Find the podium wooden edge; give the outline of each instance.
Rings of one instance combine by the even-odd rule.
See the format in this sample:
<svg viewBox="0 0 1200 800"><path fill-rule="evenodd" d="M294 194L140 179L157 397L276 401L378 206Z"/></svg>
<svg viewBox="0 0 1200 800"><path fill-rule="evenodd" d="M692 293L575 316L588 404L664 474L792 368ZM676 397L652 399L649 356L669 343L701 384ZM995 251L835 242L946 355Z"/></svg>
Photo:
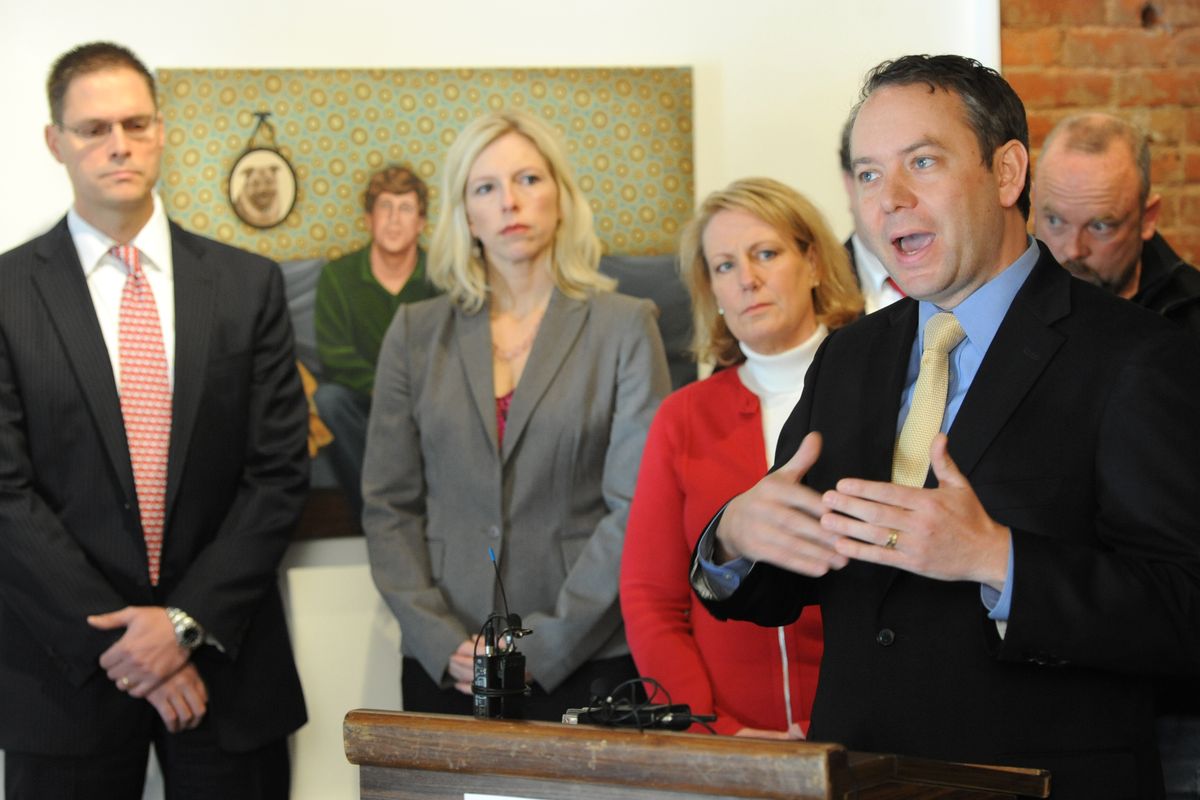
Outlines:
<svg viewBox="0 0 1200 800"><path fill-rule="evenodd" d="M706 735L506 720L477 720L467 717L359 709L348 712L342 725L346 760L361 767L531 780L576 781L698 795L769 798L828 797L902 797L887 787L920 786L964 792L938 796L1049 797L1050 775L1044 770L953 763L889 754L850 753L838 744L744 739Z"/></svg>
<svg viewBox="0 0 1200 800"><path fill-rule="evenodd" d="M847 753L840 745L758 740L750 750L746 741L728 737L529 721L477 720L470 717L363 710L347 713L343 727L346 756L351 763L363 766L540 780L557 779L698 794L774 798L808 797L831 782L831 773L844 773Z"/></svg>

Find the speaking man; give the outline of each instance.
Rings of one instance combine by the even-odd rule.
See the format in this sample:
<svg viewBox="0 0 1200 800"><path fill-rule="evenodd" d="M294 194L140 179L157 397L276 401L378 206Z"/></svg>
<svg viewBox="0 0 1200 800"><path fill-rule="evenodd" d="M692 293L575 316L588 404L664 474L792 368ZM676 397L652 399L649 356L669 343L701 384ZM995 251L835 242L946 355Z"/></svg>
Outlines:
<svg viewBox="0 0 1200 800"><path fill-rule="evenodd" d="M1155 797L1163 788L1153 737L1151 674L1194 672L1200 664L1200 512L1192 486L1200 468L1200 370L1175 370L1181 358L1200 359L1196 342L1161 319L1071 276L1024 231L1029 206L1027 128L1021 100L995 71L958 56L909 56L879 65L867 78L851 136L851 154L864 235L908 297L829 336L813 362L801 400L781 433L776 471L726 506L699 544L692 582L715 615L773 625L791 622L806 604L821 603L826 643L809 737L842 742L854 749L1050 769L1055 798Z"/></svg>

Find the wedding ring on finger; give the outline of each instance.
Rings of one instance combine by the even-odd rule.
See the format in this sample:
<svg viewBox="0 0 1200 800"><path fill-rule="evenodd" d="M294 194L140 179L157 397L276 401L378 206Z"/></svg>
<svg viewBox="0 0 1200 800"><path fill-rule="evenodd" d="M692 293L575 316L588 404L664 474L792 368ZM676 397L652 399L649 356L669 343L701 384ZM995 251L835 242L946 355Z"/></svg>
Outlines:
<svg viewBox="0 0 1200 800"><path fill-rule="evenodd" d="M899 532L895 530L892 530L883 546L886 549L892 550L896 548L899 537Z"/></svg>
<svg viewBox="0 0 1200 800"><path fill-rule="evenodd" d="M121 688L124 690L128 689L130 687L131 683L128 677L122 677L119 682Z"/></svg>

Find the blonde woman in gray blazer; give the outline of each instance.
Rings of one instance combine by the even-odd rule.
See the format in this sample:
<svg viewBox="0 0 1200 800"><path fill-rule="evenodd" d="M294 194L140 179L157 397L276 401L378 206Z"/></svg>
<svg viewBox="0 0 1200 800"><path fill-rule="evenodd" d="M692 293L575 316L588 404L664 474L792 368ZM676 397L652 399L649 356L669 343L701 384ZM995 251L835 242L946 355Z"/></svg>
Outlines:
<svg viewBox="0 0 1200 800"><path fill-rule="evenodd" d="M598 273L599 247L588 206L570 175L559 141L543 122L524 113L505 112L479 118L464 129L448 153L441 191L441 210L430 253L430 276L446 295L399 309L380 353L364 469L364 522L375 584L397 617L402 630L404 708L411 710L471 714L472 658L482 623L503 604L488 548L496 554L510 609L535 633L520 642L534 694L524 702L525 717L558 720L566 707L585 703L594 680L612 685L635 674L618 609L618 575L627 512L648 425L670 382L651 303L615 294L610 280Z"/></svg>

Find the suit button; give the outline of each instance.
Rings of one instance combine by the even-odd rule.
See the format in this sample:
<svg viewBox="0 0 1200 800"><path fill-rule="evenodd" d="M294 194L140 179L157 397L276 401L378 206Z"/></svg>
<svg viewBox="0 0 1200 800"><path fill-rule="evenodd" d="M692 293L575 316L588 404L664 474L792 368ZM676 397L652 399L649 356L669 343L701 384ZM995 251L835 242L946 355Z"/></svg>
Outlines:
<svg viewBox="0 0 1200 800"><path fill-rule="evenodd" d="M885 628L879 631L876 636L876 642L880 645L886 647L891 646L895 640L895 634L891 629Z"/></svg>
<svg viewBox="0 0 1200 800"><path fill-rule="evenodd" d="M494 538L500 538L501 532L500 527L496 525L492 525L487 529L487 533L489 537Z"/></svg>

